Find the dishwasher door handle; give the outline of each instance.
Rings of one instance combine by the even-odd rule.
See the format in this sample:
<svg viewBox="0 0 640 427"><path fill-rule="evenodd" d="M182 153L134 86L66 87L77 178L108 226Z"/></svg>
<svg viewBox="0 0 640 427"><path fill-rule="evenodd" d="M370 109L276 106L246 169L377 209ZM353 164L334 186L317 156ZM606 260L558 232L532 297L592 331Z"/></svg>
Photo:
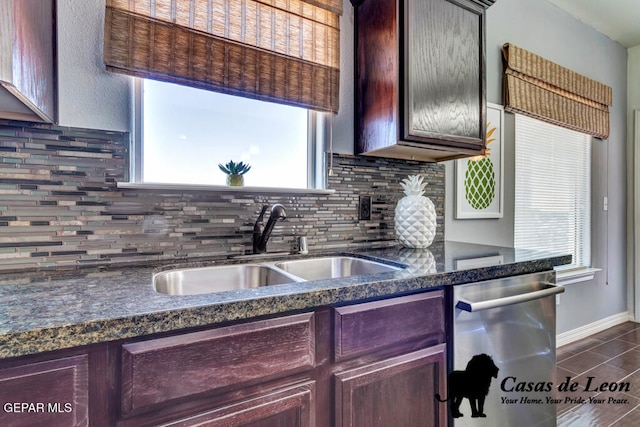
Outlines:
<svg viewBox="0 0 640 427"><path fill-rule="evenodd" d="M539 290L516 295L483 301L473 302L460 298L456 304L456 308L469 312L475 312L490 309L497 308L529 301L559 294L565 291L564 287L555 285L556 284L545 282L540 282L547 288Z"/></svg>

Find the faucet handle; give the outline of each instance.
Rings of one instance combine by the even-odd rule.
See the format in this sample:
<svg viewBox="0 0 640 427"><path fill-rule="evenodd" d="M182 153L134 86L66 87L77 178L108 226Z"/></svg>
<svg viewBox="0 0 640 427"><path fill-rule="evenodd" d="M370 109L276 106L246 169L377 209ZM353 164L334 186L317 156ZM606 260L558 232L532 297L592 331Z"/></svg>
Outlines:
<svg viewBox="0 0 640 427"><path fill-rule="evenodd" d="M265 213L268 208L268 205L263 205L260 213L256 221L256 223L261 222L263 221L263 217Z"/></svg>

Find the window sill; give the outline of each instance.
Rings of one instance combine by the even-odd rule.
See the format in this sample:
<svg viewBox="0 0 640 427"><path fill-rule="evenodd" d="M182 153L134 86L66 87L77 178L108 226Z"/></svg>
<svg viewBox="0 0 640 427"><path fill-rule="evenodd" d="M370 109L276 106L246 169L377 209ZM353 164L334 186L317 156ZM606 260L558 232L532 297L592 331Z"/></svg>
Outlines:
<svg viewBox="0 0 640 427"><path fill-rule="evenodd" d="M556 270L556 283L560 286L564 286L570 284L592 280L597 272L602 270L598 268L579 268L567 270Z"/></svg>
<svg viewBox="0 0 640 427"><path fill-rule="evenodd" d="M277 194L306 194L327 195L334 194L336 190L326 189L313 189L291 188L259 187L252 187L248 186L242 187L236 187L209 185L191 184L146 183L134 182L117 182L117 188L124 189L147 190L156 190L172 192L197 191L214 192L246 193Z"/></svg>

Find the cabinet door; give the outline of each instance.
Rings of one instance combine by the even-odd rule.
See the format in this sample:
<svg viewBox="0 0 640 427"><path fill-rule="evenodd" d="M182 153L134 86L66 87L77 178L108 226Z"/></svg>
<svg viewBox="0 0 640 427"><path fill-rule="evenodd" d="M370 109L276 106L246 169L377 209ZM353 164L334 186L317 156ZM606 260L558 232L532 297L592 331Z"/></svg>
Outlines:
<svg viewBox="0 0 640 427"><path fill-rule="evenodd" d="M336 427L421 427L446 425L446 405L436 401L435 396L436 392L446 397L445 388L446 362L445 352L445 344L432 347L340 373L336 375Z"/></svg>
<svg viewBox="0 0 640 427"><path fill-rule="evenodd" d="M277 390L269 393L212 411L167 424L166 426L179 427L195 426L206 427L311 427L315 425L313 421L314 415L314 382L311 381L288 388Z"/></svg>
<svg viewBox="0 0 640 427"><path fill-rule="evenodd" d="M405 80L404 99L405 116L403 138L408 141L435 140L446 140L453 143L478 145L483 147L485 103L484 96L484 51L483 8L465 0L450 1L446 0L405 0L404 27L404 76Z"/></svg>
<svg viewBox="0 0 640 427"><path fill-rule="evenodd" d="M88 405L88 356L83 355L0 370L0 400L3 406L0 410L0 425L5 426L24 427L40 426L57 427L85 426L89 425Z"/></svg>
<svg viewBox="0 0 640 427"><path fill-rule="evenodd" d="M10 119L43 122L57 122L56 47L55 0L5 0L0 3L0 117Z"/></svg>
<svg viewBox="0 0 640 427"><path fill-rule="evenodd" d="M378 0L357 2L356 13L356 153L372 156L425 161L440 161L483 154L485 149L486 110L485 99L485 11L495 0Z"/></svg>

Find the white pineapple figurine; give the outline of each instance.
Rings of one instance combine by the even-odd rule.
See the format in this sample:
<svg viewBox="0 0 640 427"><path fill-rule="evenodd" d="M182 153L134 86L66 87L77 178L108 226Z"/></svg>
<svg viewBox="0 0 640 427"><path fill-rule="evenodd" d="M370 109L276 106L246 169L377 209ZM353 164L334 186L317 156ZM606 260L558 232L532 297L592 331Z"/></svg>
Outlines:
<svg viewBox="0 0 640 427"><path fill-rule="evenodd" d="M395 229L397 238L403 246L411 248L426 248L433 242L436 232L436 214L435 207L431 200L423 195L427 183L423 183L423 177L419 175L411 175L401 181L401 185L406 196L399 200L396 206L395 213Z"/></svg>

